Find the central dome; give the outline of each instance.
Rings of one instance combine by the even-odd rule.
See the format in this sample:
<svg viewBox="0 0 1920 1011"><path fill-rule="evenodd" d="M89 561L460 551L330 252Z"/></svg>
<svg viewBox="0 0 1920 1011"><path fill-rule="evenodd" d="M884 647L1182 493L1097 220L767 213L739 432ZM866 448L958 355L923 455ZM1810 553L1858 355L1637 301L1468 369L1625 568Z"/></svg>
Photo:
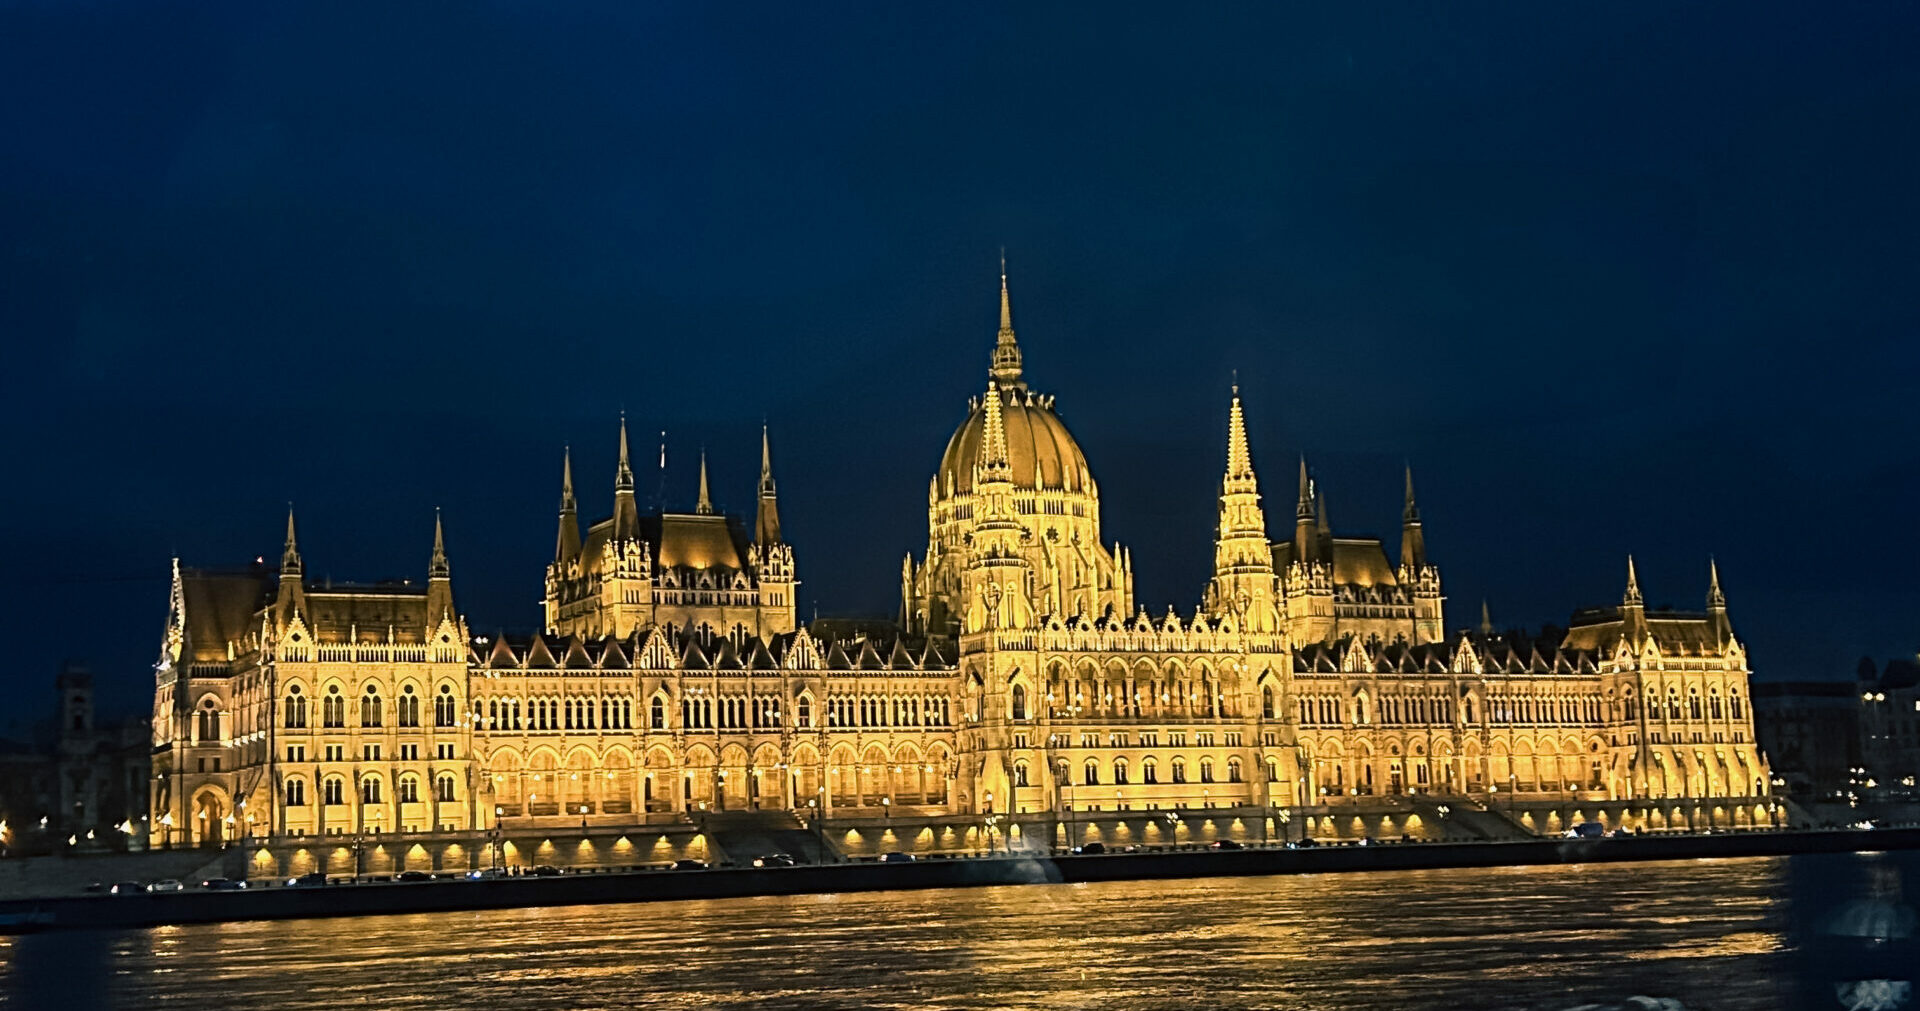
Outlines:
<svg viewBox="0 0 1920 1011"><path fill-rule="evenodd" d="M1004 390L1000 392L1011 473L1015 487L1085 490L1090 482L1088 466L1080 447L1053 410L1051 398L1017 390ZM967 419L950 438L940 465L939 487L940 495L972 493L975 464L979 461L985 426L984 400L974 403Z"/></svg>

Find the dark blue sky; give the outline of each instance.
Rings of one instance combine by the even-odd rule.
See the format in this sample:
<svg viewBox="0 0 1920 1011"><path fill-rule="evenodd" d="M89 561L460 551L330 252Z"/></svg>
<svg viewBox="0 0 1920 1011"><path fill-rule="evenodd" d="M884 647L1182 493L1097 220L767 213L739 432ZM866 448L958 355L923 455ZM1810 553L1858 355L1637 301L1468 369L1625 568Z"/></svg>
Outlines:
<svg viewBox="0 0 1920 1011"><path fill-rule="evenodd" d="M551 545L561 445L573 443L585 509L608 509L616 413L626 408L642 445L670 432L669 497L690 504L697 448L707 446L721 504L750 509L761 418L772 423L786 526L821 614L891 613L901 555L925 547L925 482L983 375L994 328L997 249L1007 246L1029 380L1058 399L1102 483L1106 533L1133 546L1144 601L1191 608L1207 575L1230 370L1238 368L1276 533L1287 521L1295 453L1310 455L1341 533L1396 534L1401 460L1412 460L1455 627L1474 622L1483 595L1500 623L1536 624L1617 599L1631 550L1652 603L1699 607L1713 553L1759 677L1844 676L1857 656L1913 650L1920 444L1913 394L1920 337L1920 17L1906 4L1458 9L1102 8L712 5L15 3L0 3L0 328L6 350L1 603L22 719L37 716L61 657L88 659L123 711L145 707L170 555L213 566L277 554L285 501L298 502L309 572L343 579L424 574L434 505L444 506L459 605L479 629L531 627Z"/></svg>

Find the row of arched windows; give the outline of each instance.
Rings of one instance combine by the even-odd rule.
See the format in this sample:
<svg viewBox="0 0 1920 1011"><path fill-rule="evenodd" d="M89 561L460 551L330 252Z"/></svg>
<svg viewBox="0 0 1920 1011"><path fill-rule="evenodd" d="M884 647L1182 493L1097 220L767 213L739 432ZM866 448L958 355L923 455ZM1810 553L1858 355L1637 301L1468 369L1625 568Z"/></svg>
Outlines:
<svg viewBox="0 0 1920 1011"><path fill-rule="evenodd" d="M949 699L936 696L854 696L832 695L827 699L827 727L945 727L951 725L951 704ZM1017 685L1016 691L1025 691Z"/></svg>
<svg viewBox="0 0 1920 1011"><path fill-rule="evenodd" d="M288 685L283 707L283 725L291 730L308 728L310 701L299 683ZM322 726L328 729L345 728L347 709L346 700L338 685L329 685L320 703ZM421 727L422 703L412 684L405 684L395 704L396 725L402 728ZM377 685L368 684L360 702L360 727L377 728L384 726L384 709ZM458 710L451 686L443 684L434 700L434 726L451 729L456 723Z"/></svg>
<svg viewBox="0 0 1920 1011"><path fill-rule="evenodd" d="M420 777L407 772L395 780L394 800L400 803L416 803L420 801ZM321 803L327 806L338 806L344 804L347 793L345 777L331 776L321 781ZM307 802L306 780L296 777L289 777L283 785L283 803L289 807L303 807ZM442 772L435 779L434 800L445 803L455 802L457 798L457 782L454 774ZM369 776L361 779L359 797L362 804L380 804L383 796L382 781L379 777Z"/></svg>
<svg viewBox="0 0 1920 1011"><path fill-rule="evenodd" d="M1101 784L1102 761L1090 757L1083 764L1080 785L1093 786ZM1148 785L1159 784L1159 766L1156 758L1148 757L1140 762L1140 783ZM1111 764L1112 785L1130 785L1130 764L1126 758L1117 758ZM1188 763L1184 757L1175 757L1169 761L1171 783L1183 784L1188 782ZM1216 766L1213 757L1203 757L1198 761L1199 782L1205 784L1216 783ZM1030 769L1026 761L1016 761L1014 768L1014 782L1016 786L1032 786ZM1243 767L1240 759L1236 757L1226 760L1227 783L1243 782ZM1058 782L1063 785L1073 785L1069 776L1069 763L1063 759L1057 766Z"/></svg>

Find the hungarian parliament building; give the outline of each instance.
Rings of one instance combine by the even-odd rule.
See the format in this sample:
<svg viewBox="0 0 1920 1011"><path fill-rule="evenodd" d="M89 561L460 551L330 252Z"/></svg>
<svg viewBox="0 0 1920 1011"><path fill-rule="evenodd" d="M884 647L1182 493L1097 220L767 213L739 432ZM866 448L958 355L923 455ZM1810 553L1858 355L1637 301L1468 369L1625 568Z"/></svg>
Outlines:
<svg viewBox="0 0 1920 1011"><path fill-rule="evenodd" d="M799 622L797 550L784 538L765 434L755 516L734 518L712 508L703 459L698 502L689 512L639 510L623 419L610 516L581 518L570 457L563 466L555 551L545 573L543 632L523 638L476 636L457 607L438 517L425 580L357 586L309 579L290 514L280 563L240 570L175 566L154 696L150 836L155 847L260 840L281 847L336 837L435 839L434 867L513 840L673 839L744 811L816 826L879 824L900 847L989 846L1073 825L1073 838L1177 839L1202 822L1208 833L1405 831L1448 815L1506 816L1537 832L1592 819L1646 828L1767 823L1769 771L1754 743L1747 659L1713 571L1698 613L1648 610L1629 559L1619 605L1575 613L1565 634L1543 641L1447 628L1442 587L1408 475L1397 557L1379 539L1336 536L1303 460L1289 528L1270 526L1237 387L1229 411L1212 576L1194 613L1150 614L1137 602L1131 551L1102 537L1099 481L1048 395L1028 386L1003 276L999 328L987 375L929 479L927 548L901 565L899 613L888 622Z"/></svg>

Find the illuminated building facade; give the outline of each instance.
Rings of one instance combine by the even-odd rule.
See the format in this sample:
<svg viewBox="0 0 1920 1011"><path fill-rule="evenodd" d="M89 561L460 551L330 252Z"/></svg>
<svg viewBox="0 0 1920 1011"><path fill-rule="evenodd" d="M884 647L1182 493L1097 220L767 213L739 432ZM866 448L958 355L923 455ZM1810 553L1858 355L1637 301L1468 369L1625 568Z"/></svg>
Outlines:
<svg viewBox="0 0 1920 1011"><path fill-rule="evenodd" d="M883 631L835 634L798 623L796 558L782 531L767 441L753 524L714 512L702 460L699 501L691 512L639 512L623 422L611 517L582 527L568 458L540 635L476 637L454 607L448 559L437 518L425 582L342 587L308 582L290 518L279 572L177 570L154 700L154 842L435 833L457 850L493 833L682 824L733 811L792 811L832 819L993 819L1039 832L1065 818L1122 822L1154 812L1236 811L1264 826L1284 810L1332 831L1332 811L1384 805L1527 803L1576 819L1634 807L1642 824L1761 822L1769 772L1753 741L1745 650L1733 633L1715 570L1701 614L1647 610L1630 561L1620 606L1576 615L1564 640L1534 644L1480 632L1447 635L1441 586L1408 475L1397 561L1377 539L1336 536L1303 460L1290 537L1271 539L1238 388L1231 401L1212 577L1194 614L1149 616L1136 599L1130 551L1102 539L1098 480L1047 396L1028 388L1004 278L987 386L949 442L928 488L929 544L902 566L900 620Z"/></svg>

